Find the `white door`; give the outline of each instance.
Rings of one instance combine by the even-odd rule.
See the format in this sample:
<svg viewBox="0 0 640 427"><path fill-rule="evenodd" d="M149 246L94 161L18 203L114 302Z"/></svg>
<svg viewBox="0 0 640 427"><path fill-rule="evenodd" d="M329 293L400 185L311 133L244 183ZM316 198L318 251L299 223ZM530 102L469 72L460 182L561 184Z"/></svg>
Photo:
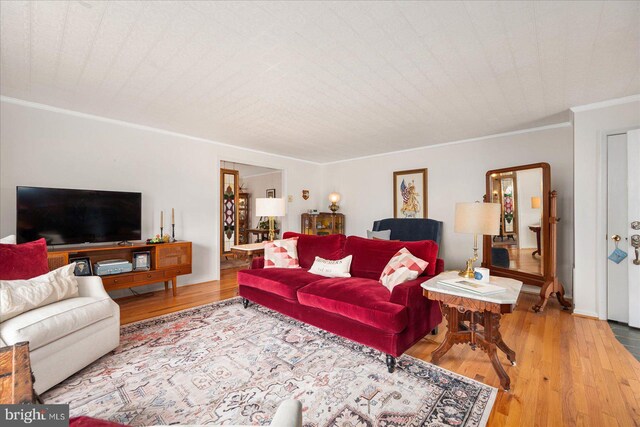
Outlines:
<svg viewBox="0 0 640 427"><path fill-rule="evenodd" d="M640 240L640 223L637 231L632 228L635 221L640 221L640 131L635 130L625 134L609 135L607 142L607 224L609 240L608 246L609 254L613 252L616 246L613 236L619 236L617 247L628 254L627 258L618 264L611 261L607 261L607 310L609 319L640 327L640 264L635 264L636 257L633 236L637 235Z"/></svg>

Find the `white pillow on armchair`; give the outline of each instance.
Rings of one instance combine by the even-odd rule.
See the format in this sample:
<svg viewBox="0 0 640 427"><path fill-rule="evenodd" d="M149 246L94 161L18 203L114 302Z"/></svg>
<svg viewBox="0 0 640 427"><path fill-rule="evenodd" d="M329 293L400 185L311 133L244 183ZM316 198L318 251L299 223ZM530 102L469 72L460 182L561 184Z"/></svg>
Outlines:
<svg viewBox="0 0 640 427"><path fill-rule="evenodd" d="M14 235L10 235L0 239L0 244L16 244L16 236Z"/></svg>

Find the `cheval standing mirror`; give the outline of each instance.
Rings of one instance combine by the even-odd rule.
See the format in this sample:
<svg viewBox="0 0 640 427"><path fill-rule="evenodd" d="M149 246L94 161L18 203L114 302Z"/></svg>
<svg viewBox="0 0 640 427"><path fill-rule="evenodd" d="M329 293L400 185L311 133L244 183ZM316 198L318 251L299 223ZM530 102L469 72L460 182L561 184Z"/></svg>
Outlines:
<svg viewBox="0 0 640 427"><path fill-rule="evenodd" d="M546 163L532 164L488 171L486 175L486 187L485 202L499 203L501 207L500 234L495 236L484 236L482 266L490 269L492 275L514 278L530 285L541 286L540 302L533 307L533 311L543 311L550 296L555 294L563 308L571 308L570 304L564 300L564 290L556 275L556 227L559 220L556 216L556 192L550 190L550 165Z"/></svg>

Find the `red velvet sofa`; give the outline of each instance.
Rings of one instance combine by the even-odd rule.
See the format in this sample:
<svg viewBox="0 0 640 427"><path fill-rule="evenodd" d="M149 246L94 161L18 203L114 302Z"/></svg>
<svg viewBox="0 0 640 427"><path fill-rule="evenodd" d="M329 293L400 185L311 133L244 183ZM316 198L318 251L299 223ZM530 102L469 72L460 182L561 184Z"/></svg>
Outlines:
<svg viewBox="0 0 640 427"><path fill-rule="evenodd" d="M255 258L251 269L238 271L239 293L246 308L250 301L254 302L304 322L386 353L389 372L394 372L395 359L440 324L442 317L439 304L423 297L421 283L445 270L443 261L437 258L438 245L432 240L408 242L377 240L344 235L314 236L288 232L282 238L298 237L298 255L301 269L263 268L264 258ZM427 269L419 278L397 286L390 293L378 280L381 272L394 254L404 246L414 255L429 262ZM351 278L328 278L312 274L308 270L317 256L327 259L339 259L352 254Z"/></svg>

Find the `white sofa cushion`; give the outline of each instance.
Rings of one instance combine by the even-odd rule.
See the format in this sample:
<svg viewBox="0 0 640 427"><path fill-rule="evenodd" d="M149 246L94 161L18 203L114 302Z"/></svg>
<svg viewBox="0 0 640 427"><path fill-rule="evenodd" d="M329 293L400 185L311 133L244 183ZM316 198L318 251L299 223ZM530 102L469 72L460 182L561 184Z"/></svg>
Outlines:
<svg viewBox="0 0 640 427"><path fill-rule="evenodd" d="M78 296L78 283L74 274L75 262L47 273L28 280L0 280L0 323L30 310L69 298Z"/></svg>
<svg viewBox="0 0 640 427"><path fill-rule="evenodd" d="M0 336L4 342L10 345L23 341L28 341L32 351L101 320L113 316L110 298L100 299L88 297L76 297L51 304L29 311L0 324Z"/></svg>

